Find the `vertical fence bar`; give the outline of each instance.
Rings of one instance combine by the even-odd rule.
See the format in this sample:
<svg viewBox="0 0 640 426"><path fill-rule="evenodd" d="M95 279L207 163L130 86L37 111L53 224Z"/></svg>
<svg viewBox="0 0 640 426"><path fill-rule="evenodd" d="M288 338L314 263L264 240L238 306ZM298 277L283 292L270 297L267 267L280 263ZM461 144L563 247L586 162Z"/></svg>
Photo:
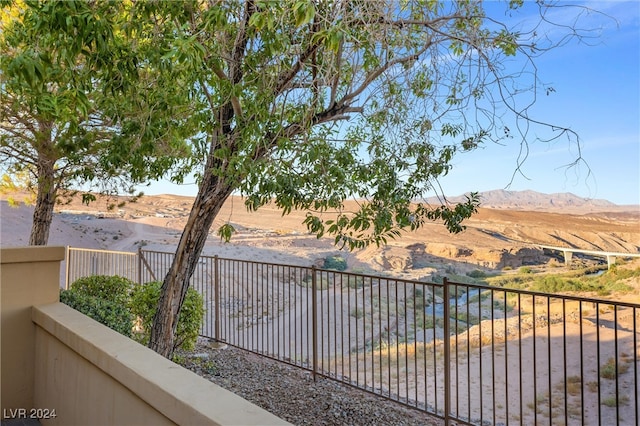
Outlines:
<svg viewBox="0 0 640 426"><path fill-rule="evenodd" d="M444 318L444 367L444 412L445 426L450 425L450 403L451 405L450 396L451 385L450 356L450 318L449 295L449 285L448 280L445 276L443 279L443 288L444 310L443 314Z"/></svg>
<svg viewBox="0 0 640 426"><path fill-rule="evenodd" d="M620 372L619 368L618 337L618 314L617 305L613 305L614 311L614 325L614 361L615 381L616 423L617 425L620 424L620 401L619 397L620 393L619 384L619 376Z"/></svg>
<svg viewBox="0 0 640 426"><path fill-rule="evenodd" d="M551 340L551 298L547 295L547 356L548 392L548 405L549 403L548 415L549 419L553 419L553 400L552 377L551 370L552 366L551 357L552 357Z"/></svg>
<svg viewBox="0 0 640 426"><path fill-rule="evenodd" d="M138 247L136 260L137 258L137 282L140 286L142 283L142 257L143 255L141 247Z"/></svg>
<svg viewBox="0 0 640 426"><path fill-rule="evenodd" d="M318 364L318 349L317 345L318 341L317 330L317 282L316 273L317 271L315 266L312 266L312 349L313 353L312 360L312 376L314 381L316 381L316 377Z"/></svg>
<svg viewBox="0 0 640 426"><path fill-rule="evenodd" d="M596 354L597 362L596 370L597 376L597 385L598 393L597 391L598 421L598 426L602 425L602 414L601 409L602 405L601 396L601 388L602 390L601 381L601 373L600 369L601 364L600 353L600 318L599 316L600 306L598 302L596 305L596 336L597 356Z"/></svg>
<svg viewBox="0 0 640 426"><path fill-rule="evenodd" d="M221 327L220 310L220 286L219 263L219 259L217 255L214 258L214 269L213 273L214 277L214 309L215 317L214 340L219 343L220 340L220 331Z"/></svg>
<svg viewBox="0 0 640 426"><path fill-rule="evenodd" d="M505 421L508 425L509 419L509 407L510 403L509 396L509 370L508 366L509 358L509 343L508 322L507 293L508 292L504 291L503 305L504 315L504 352L505 386Z"/></svg>
<svg viewBox="0 0 640 426"><path fill-rule="evenodd" d="M634 377L636 377L634 389L635 411L636 419L636 423L640 423L640 415L639 394L639 390L640 380L638 380L638 352L636 348L638 348L638 331L637 326L638 318L637 309L632 307L633 319L633 344L634 352L633 363Z"/></svg>
<svg viewBox="0 0 640 426"><path fill-rule="evenodd" d="M519 409L520 425L523 425L524 410L523 412L523 378L522 343L522 294L518 293L518 363L519 393Z"/></svg>
<svg viewBox="0 0 640 426"><path fill-rule="evenodd" d="M466 397L467 405L467 418L470 419L472 418L471 403L471 363L468 359L471 353L471 340L468 330L467 333L466 345L467 367L467 393ZM471 301L467 298L466 309L466 314L467 318L469 320L471 311L470 312ZM481 294L482 293L478 292L478 299L481 300ZM478 317L481 318L481 315Z"/></svg>
<svg viewBox="0 0 640 426"><path fill-rule="evenodd" d="M69 289L69 282L70 266L71 262L70 255L71 251L69 246L65 246L65 284L64 289L67 290Z"/></svg>
<svg viewBox="0 0 640 426"><path fill-rule="evenodd" d="M580 384L581 382L580 391L581 420L581 424L585 424L585 385L584 364L584 360L583 321L583 303L581 300L579 303L579 314L578 318L579 322L579 334L580 338L579 340L580 346L579 350L580 356Z"/></svg>

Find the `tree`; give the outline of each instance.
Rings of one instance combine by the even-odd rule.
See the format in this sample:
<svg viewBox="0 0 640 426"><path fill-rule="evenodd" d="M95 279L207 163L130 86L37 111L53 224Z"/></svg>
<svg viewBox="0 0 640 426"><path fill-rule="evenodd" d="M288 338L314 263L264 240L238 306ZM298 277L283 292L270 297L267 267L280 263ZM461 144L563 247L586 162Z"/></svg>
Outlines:
<svg viewBox="0 0 640 426"><path fill-rule="evenodd" d="M65 196L75 194L77 188L84 188L83 201L89 202L95 198L88 190L93 188L106 193L133 192L134 184L161 176L174 165L186 150L185 135L179 133L188 129L184 122L186 112L168 106L182 104L175 98L174 85L158 78L173 78L169 73L155 74L136 60L148 46L136 44L125 32L128 4L116 2L54 1L8 2L1 2L3 15L3 28L0 34L0 70L2 93L0 101L0 148L1 168L8 176L23 177L36 194L30 245L46 245L55 204Z"/></svg>
<svg viewBox="0 0 640 426"><path fill-rule="evenodd" d="M472 193L464 204L432 206L420 200L427 190L438 189L438 178L451 171L451 160L457 153L474 149L486 143L517 138L524 147L533 140L526 128L533 125L545 125L527 117L531 99L521 99L521 93L536 95L539 90L534 58L567 38L546 38L544 25L552 25L551 6L539 1L540 20L534 32L519 32L487 16L480 1L323 1L297 0L273 2L256 0L204 2L138 3L131 22L154 22L155 26L136 30L136 35L158 47L163 69L179 70L185 88L191 90L190 107L200 124L191 149L201 160L199 189L172 264L166 275L149 345L163 356L170 356L178 314L210 228L226 199L236 190L245 197L247 208L255 210L272 200L285 214L296 208L309 211L305 222L312 233L334 235L336 244L353 249L372 243L381 244L429 221L441 220L452 233L464 230L463 220L475 212L479 199ZM573 26L555 25L569 38L590 35ZM524 5L516 0L503 4L508 15ZM575 137L567 128L555 127L553 137ZM234 228L228 223L217 230L224 239L230 238ZM358 210L349 212L344 205L347 199L358 200ZM508 64L521 58L515 67Z"/></svg>

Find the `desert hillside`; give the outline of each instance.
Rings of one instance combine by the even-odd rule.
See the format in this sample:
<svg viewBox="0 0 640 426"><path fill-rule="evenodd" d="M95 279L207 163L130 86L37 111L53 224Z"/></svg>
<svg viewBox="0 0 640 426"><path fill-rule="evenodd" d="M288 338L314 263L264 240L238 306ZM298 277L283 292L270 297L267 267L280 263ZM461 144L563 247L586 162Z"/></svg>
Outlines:
<svg viewBox="0 0 640 426"><path fill-rule="evenodd" d="M626 205L617 205L609 201L602 199L583 198L571 193L563 193L545 194L530 190L522 191L494 190L480 193L481 204L484 208L565 213L583 214L597 212L611 212L640 211L640 206ZM465 195L447 198L449 202L457 203L465 200ZM429 202L437 202L438 198L430 198Z"/></svg>
<svg viewBox="0 0 640 426"><path fill-rule="evenodd" d="M480 267L494 269L549 262L553 254L536 246L541 245L630 253L640 253L640 208L636 206L619 206L606 202L596 202L599 211L594 211L594 203L588 199L581 203L575 196L555 197L572 201L570 212L542 211L542 207L551 195L532 193L507 195L513 199L526 199L531 208L527 210L521 201L512 205L496 202L496 194L503 198L507 197L503 191L488 196L495 208L483 208L466 223L467 231L456 235L449 234L441 224L432 223L413 233L408 233L384 247L372 247L354 252L339 251L328 236L319 240L308 233L303 223L305 212L296 212L284 217L275 206L265 206L256 213L247 212L240 197L230 198L212 228L205 253L231 257L282 263L308 264L317 262L329 255L340 255L346 258L351 269L361 271L385 271L420 278L433 271L433 265L454 265L462 271ZM49 244L128 251L134 251L141 247L163 251L173 251L194 199L175 195L143 196L137 202L127 202L126 198L115 200L101 199L87 206L77 199L68 204L57 206ZM28 206L9 207L5 195L0 205L1 220L0 241L2 247L27 245L33 208ZM231 223L237 231L230 243L225 244L215 235L215 231L222 223ZM109 205L126 201L122 206L109 209Z"/></svg>

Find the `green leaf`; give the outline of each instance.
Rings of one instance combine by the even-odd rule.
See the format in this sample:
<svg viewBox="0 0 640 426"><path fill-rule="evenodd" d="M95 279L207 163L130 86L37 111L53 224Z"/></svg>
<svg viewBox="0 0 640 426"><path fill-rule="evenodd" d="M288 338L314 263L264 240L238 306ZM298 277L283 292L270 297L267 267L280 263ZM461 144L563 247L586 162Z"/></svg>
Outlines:
<svg viewBox="0 0 640 426"><path fill-rule="evenodd" d="M227 243L231 241L232 236L236 231L234 227L231 224L227 223L221 226L220 226L217 232L223 242Z"/></svg>
<svg viewBox="0 0 640 426"><path fill-rule="evenodd" d="M293 7L293 12L295 19L295 24L298 28L312 21L315 15L315 8L313 2L302 0L296 2Z"/></svg>

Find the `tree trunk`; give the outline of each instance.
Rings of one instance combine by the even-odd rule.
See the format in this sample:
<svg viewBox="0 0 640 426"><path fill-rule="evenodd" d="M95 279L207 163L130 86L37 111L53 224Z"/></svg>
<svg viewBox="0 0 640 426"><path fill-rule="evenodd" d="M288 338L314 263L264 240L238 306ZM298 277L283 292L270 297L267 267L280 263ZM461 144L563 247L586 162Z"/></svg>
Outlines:
<svg viewBox="0 0 640 426"><path fill-rule="evenodd" d="M149 347L158 353L168 358L172 356L174 348L174 336L177 326L177 319L189 286L189 281L197 265L198 260L206 242L211 225L226 200L233 190L232 186L212 174L210 167L205 167L205 174L181 237L171 266L163 282L158 308L154 319L150 338Z"/></svg>
<svg viewBox="0 0 640 426"><path fill-rule="evenodd" d="M33 220L29 242L29 245L47 245L49 236L56 196L55 174L54 167L55 162L47 159L40 158L38 162L38 182L37 197L33 215Z"/></svg>

